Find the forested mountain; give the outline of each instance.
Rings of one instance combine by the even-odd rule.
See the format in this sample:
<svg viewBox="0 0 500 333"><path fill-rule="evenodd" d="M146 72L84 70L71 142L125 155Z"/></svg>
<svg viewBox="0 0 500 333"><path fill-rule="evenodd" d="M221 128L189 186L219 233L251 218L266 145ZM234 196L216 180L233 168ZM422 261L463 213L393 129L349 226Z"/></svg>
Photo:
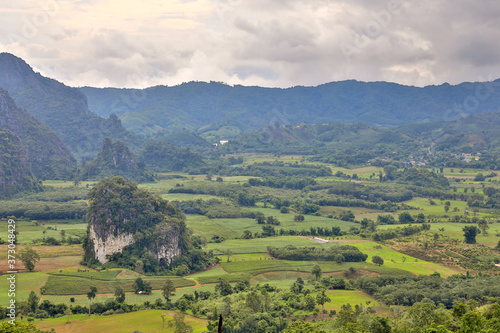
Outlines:
<svg viewBox="0 0 500 333"><path fill-rule="evenodd" d="M123 128L119 119L113 116L106 119L96 115L88 109L87 100L84 94L77 89L69 87L55 80L44 77L38 73L34 72L32 68L21 59L7 53L0 53L0 86L5 88L18 105L25 109L41 122L53 130L63 141L77 158L83 158L87 159L94 158L99 150L101 141L106 137L122 140L135 149L140 143L140 139Z"/></svg>
<svg viewBox="0 0 500 333"><path fill-rule="evenodd" d="M82 180L99 180L108 177L121 176L130 181L142 182L154 180L152 173L148 170L146 168L144 163L139 161L123 142L119 141L113 142L110 138L105 138L102 142L100 151L96 159L92 161L85 163L81 171Z"/></svg>
<svg viewBox="0 0 500 333"><path fill-rule="evenodd" d="M402 126L397 130L412 138L429 142L435 142L438 150L444 150L449 149L454 150L458 149L475 152L482 149L486 149L492 151L500 151L500 111L469 116L450 121L441 121L425 123L408 124ZM500 104L497 108L500 109Z"/></svg>
<svg viewBox="0 0 500 333"><path fill-rule="evenodd" d="M187 129L213 140L230 138L275 124L325 123L332 122L363 122L373 126L392 127L408 123L445 120L451 117L449 110L453 110L457 104L462 113L472 114L496 111L500 103L500 79L490 83L464 83L453 86L446 83L438 86L429 86L422 88L385 82L362 82L352 80L348 81L333 82L314 87L299 86L287 89L237 86L231 86L219 83L191 82L172 87L158 86L140 90L135 89L95 88L85 87L79 89L88 96L90 108L103 117L113 112L117 114L126 128L135 133L148 135L161 131L172 132Z"/></svg>
<svg viewBox="0 0 500 333"><path fill-rule="evenodd" d="M39 190L41 187L33 176L28 159L28 157L19 137L9 131L1 130L0 128L0 199L5 199L19 192L28 191Z"/></svg>
<svg viewBox="0 0 500 333"><path fill-rule="evenodd" d="M51 130L37 120L25 110L17 106L8 93L8 92L0 87L0 129L7 130L17 135L21 141L26 150L33 173L38 179L70 179L74 174L76 167L76 161L62 140Z"/></svg>

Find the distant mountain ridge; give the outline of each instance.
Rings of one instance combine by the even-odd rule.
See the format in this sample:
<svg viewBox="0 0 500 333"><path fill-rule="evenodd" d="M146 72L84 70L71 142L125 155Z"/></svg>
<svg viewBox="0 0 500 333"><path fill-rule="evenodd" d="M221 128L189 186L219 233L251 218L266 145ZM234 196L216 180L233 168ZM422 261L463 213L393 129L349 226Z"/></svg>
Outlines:
<svg viewBox="0 0 500 333"><path fill-rule="evenodd" d="M69 87L55 80L43 76L36 72L23 60L9 53L0 53L0 86L5 88L18 105L27 110L32 115L55 132L64 142L77 158L90 159L95 157L99 151L101 141L106 137L126 142L133 149L138 148L142 140L124 129L119 119L113 116L105 119L95 114L89 110L86 96L78 89Z"/></svg>
<svg viewBox="0 0 500 333"><path fill-rule="evenodd" d="M16 105L6 90L0 87L0 130L5 130L15 134L19 138L26 150L31 166L31 170L36 177L40 179L71 179L76 169L76 161L67 147L61 139L50 129L41 123L25 110Z"/></svg>
<svg viewBox="0 0 500 333"><path fill-rule="evenodd" d="M329 83L314 87L294 87L285 89L275 88L247 87L239 85L231 86L215 82L191 82L172 87L158 86L142 90L134 89L98 88L84 87L79 89L87 96L90 108L100 116L107 116L112 112L117 114L125 128L135 133L148 136L160 132L175 132L185 130L193 131L212 141L237 137L243 133L249 133L277 123L282 125L306 123L355 122L364 122L371 126L394 127L409 123L445 120L457 114L454 110L458 104L461 113L476 114L500 110L500 79L489 83L464 83L452 86L446 83L438 86L414 87L385 82L361 82L353 80Z"/></svg>

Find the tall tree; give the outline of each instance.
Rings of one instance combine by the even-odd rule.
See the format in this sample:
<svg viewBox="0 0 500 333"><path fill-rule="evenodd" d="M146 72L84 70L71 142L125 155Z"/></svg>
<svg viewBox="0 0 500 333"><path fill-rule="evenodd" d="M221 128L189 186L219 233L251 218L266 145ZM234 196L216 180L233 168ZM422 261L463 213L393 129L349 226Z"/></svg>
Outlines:
<svg viewBox="0 0 500 333"><path fill-rule="evenodd" d="M170 279L166 279L166 281L162 288L162 294L166 301L166 302L170 302L170 297L175 295L175 292L176 288L175 288L172 280Z"/></svg>
<svg viewBox="0 0 500 333"><path fill-rule="evenodd" d="M25 249L20 251L20 258L23 264L30 272L34 270L35 266L35 263L39 261L40 257L36 251L29 246Z"/></svg>
<svg viewBox="0 0 500 333"><path fill-rule="evenodd" d="M97 292L97 288L95 286L91 286L89 292L87 292L87 296L89 300L89 317L91 313L91 306L92 298L93 300L96 296Z"/></svg>
<svg viewBox="0 0 500 333"><path fill-rule="evenodd" d="M326 294L325 290L323 289L321 293L317 294L316 299L317 304L321 305L322 307L322 312L324 313L324 305L325 303L330 301L331 300ZM322 315L324 316L324 314Z"/></svg>
<svg viewBox="0 0 500 333"><path fill-rule="evenodd" d="M317 281L321 278L322 272L322 271L319 265L315 265L312 269L311 273L315 276L316 281Z"/></svg>
<svg viewBox="0 0 500 333"><path fill-rule="evenodd" d="M384 264L384 260L380 256L376 255L372 257L372 262L375 264L380 266Z"/></svg>
<svg viewBox="0 0 500 333"><path fill-rule="evenodd" d="M117 287L115 290L115 294L114 292L116 302L118 303L122 303L126 300L125 299L126 296L124 291L121 287Z"/></svg>
<svg viewBox="0 0 500 333"><path fill-rule="evenodd" d="M480 229L483 235L488 235L488 231L487 231L489 228L487 221L484 219L482 219L478 221L478 226Z"/></svg>
<svg viewBox="0 0 500 333"><path fill-rule="evenodd" d="M232 250L228 248L224 253L225 256L226 254L227 258L227 262L230 262L230 256L234 253L231 251Z"/></svg>
<svg viewBox="0 0 500 333"><path fill-rule="evenodd" d="M475 226L464 226L462 230L463 230L465 239L465 243L470 244L476 244L476 235L480 233L480 230Z"/></svg>
<svg viewBox="0 0 500 333"><path fill-rule="evenodd" d="M28 303L31 310L31 312L35 312L38 306L39 298L34 291L31 291L28 298Z"/></svg>

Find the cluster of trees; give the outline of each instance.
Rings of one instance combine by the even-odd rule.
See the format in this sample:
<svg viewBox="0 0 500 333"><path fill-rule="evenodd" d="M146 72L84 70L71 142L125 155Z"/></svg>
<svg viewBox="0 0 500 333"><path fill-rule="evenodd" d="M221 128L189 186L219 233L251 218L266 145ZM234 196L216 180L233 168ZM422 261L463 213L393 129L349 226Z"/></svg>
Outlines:
<svg viewBox="0 0 500 333"><path fill-rule="evenodd" d="M307 177L301 178L285 176L283 177L269 177L260 179L258 178L252 178L247 181L252 186L265 186L275 188L281 188L296 189L301 190L307 186L316 185L316 181L312 178Z"/></svg>
<svg viewBox="0 0 500 333"><path fill-rule="evenodd" d="M445 308L449 309L453 308L454 303L465 301L475 301L480 303L486 303L487 298L496 297L500 297L500 277L484 275L475 277L460 274L451 276L445 279L435 273L429 276L425 275L416 276L408 275L362 276L356 280L355 286L388 305L397 305L410 306L426 298L431 300L436 305L442 304Z"/></svg>
<svg viewBox="0 0 500 333"><path fill-rule="evenodd" d="M0 217L14 216L18 218L22 218L34 220L57 219L81 219L86 216L87 204L83 201L54 202L50 201L33 201L11 200L6 201L2 201L2 205L0 205Z"/></svg>
<svg viewBox="0 0 500 333"><path fill-rule="evenodd" d="M191 151L190 149L182 147L177 147L169 143L153 141L146 144L139 153L138 156L139 161L145 163L147 167L156 172L187 171L191 168L199 167L204 164L202 156Z"/></svg>
<svg viewBox="0 0 500 333"><path fill-rule="evenodd" d="M262 226L262 232L256 232L252 234L252 232L248 230L245 230L242 236L242 238L246 239L268 237L277 236L275 235L284 236L293 236L297 235L304 236L324 236L328 237L333 236L340 236L346 234L338 226L334 226L330 228L324 227L312 227L308 230L303 229L299 230L290 229L286 230L282 228L276 230L273 225L267 224ZM220 240L220 239L224 237L216 237Z"/></svg>
<svg viewBox="0 0 500 333"><path fill-rule="evenodd" d="M386 215L378 215L377 218L377 224L382 225L402 224L421 223L425 223L426 221L425 215L422 213L417 214L416 216L412 216L409 212L403 212L399 214L398 215L398 219L396 220L393 216L388 214Z"/></svg>
<svg viewBox="0 0 500 333"><path fill-rule="evenodd" d="M267 250L270 255L278 259L295 260L328 260L335 261L339 263L344 262L357 262L366 261L368 255L363 253L356 247L349 245L344 245L336 247L323 248L315 247L296 247L292 245L289 245L284 247L278 247L268 246Z"/></svg>
<svg viewBox="0 0 500 333"><path fill-rule="evenodd" d="M417 186L446 189L450 186L448 179L441 174L436 173L427 169L415 168L406 168L402 170L398 170L396 166L392 165L384 166L384 175L383 180L388 181L397 180L395 181L407 183Z"/></svg>
<svg viewBox="0 0 500 333"><path fill-rule="evenodd" d="M398 237L404 237L413 235L425 230L430 230L430 224L426 223L421 224L423 225L409 225L402 228L399 227L391 229L377 231L371 234L371 237L376 241L380 241L397 238Z"/></svg>
<svg viewBox="0 0 500 333"><path fill-rule="evenodd" d="M243 209L233 201L229 200L210 199L206 200L198 199L196 200L171 201L170 203L176 205L184 214L197 214L204 215L210 218L256 218L256 213Z"/></svg>
<svg viewBox="0 0 500 333"><path fill-rule="evenodd" d="M342 196L351 196L357 199L360 199L371 202L389 201L394 202L400 202L410 200L413 198L413 192L402 186L395 186L393 185L389 186L385 184L380 184L376 186L349 182L334 182L333 184L329 185L328 194L336 194Z"/></svg>

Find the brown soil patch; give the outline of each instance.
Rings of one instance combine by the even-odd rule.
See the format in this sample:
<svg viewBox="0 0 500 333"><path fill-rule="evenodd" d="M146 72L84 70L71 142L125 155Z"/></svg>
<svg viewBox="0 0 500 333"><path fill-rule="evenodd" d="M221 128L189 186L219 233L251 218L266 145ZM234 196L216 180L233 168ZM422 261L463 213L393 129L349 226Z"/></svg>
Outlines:
<svg viewBox="0 0 500 333"><path fill-rule="evenodd" d="M61 269L69 267L80 266L81 256L60 256L56 257L46 258L41 258L41 260L35 264L35 271L44 271L57 269ZM20 259L16 259L16 267L18 272L27 272L22 263ZM8 271L9 269L6 261L0 261L0 271ZM81 266L82 268L87 267Z"/></svg>

